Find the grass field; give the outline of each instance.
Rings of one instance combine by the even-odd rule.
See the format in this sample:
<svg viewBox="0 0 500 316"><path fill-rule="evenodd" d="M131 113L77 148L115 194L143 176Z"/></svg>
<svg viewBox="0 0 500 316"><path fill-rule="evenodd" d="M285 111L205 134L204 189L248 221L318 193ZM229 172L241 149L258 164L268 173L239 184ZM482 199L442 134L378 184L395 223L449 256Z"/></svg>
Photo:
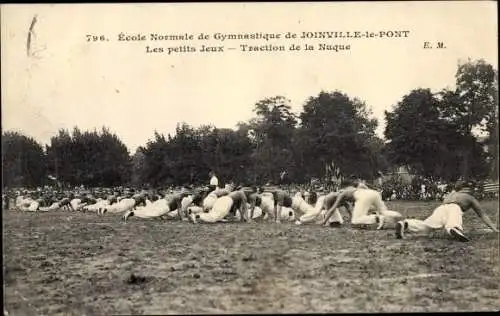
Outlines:
<svg viewBox="0 0 500 316"><path fill-rule="evenodd" d="M499 235L488 231L472 210L464 214L464 231L473 240L467 244L454 241L440 230L428 237L418 236L397 240L392 229L377 231L287 224L259 223L250 224L230 223L196 225L186 222L132 219L125 224L118 215L99 216L87 213L24 213L4 211L3 218L5 309L11 315L63 315L231 313L292 312L410 312L433 311L492 311L500 309L500 282ZM438 203L388 202L389 207L411 217L426 218ZM498 201L484 202L493 221L497 221Z"/></svg>

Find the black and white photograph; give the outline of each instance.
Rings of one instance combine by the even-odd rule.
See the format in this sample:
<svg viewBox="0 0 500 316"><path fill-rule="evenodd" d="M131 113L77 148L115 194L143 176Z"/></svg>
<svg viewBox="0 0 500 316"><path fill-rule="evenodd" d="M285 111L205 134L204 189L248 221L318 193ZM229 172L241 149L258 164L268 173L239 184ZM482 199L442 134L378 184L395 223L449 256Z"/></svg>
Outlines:
<svg viewBox="0 0 500 316"><path fill-rule="evenodd" d="M343 1L335 2L236 2L65 4L0 4L1 62L3 315L129 315L470 312L500 310L498 68L498 18L496 1Z"/></svg>

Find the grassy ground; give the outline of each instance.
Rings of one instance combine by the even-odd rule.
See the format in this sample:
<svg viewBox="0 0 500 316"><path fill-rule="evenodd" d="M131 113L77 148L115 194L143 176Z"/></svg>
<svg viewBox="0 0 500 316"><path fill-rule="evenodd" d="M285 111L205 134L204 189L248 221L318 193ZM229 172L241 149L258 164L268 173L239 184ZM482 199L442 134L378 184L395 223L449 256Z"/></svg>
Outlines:
<svg viewBox="0 0 500 316"><path fill-rule="evenodd" d="M464 215L464 230L473 241L465 244L452 240L441 230L427 237L416 236L402 240L395 239L393 230L372 231L312 226L295 226L289 222L278 226L272 223L195 225L179 222L133 219L125 224L118 215L99 216L86 213L22 213L6 211L3 215L5 309L12 315L72 315L201 313L316 312L373 312L474 311L500 310L500 293L499 236L488 230L471 210ZM411 217L426 218L438 203L393 202L388 207ZM496 202L483 202L493 220L497 220L498 206Z"/></svg>

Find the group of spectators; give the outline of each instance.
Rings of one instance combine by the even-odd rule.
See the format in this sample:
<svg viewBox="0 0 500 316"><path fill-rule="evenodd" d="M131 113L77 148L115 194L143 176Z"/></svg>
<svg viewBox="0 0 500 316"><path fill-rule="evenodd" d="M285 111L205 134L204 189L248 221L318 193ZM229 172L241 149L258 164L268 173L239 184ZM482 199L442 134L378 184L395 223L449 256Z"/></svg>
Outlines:
<svg viewBox="0 0 500 316"><path fill-rule="evenodd" d="M444 196L454 190L453 184L442 181L420 177L415 177L408 185L397 179L383 183L380 189L383 199L386 201L394 200L425 201L437 200L438 201L442 200ZM498 198L498 184L496 185L497 190L489 190L485 188L489 182L487 181L469 181L469 186L472 188L470 193L474 195L477 199Z"/></svg>

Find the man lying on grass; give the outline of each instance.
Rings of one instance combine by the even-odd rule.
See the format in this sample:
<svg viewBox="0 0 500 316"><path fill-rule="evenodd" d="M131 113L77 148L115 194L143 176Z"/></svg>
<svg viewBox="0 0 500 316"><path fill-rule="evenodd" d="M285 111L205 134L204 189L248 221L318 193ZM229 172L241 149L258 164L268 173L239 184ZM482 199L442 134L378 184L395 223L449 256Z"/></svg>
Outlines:
<svg viewBox="0 0 500 316"><path fill-rule="evenodd" d="M405 233L409 232L414 233L429 234L431 230L444 228L449 235L460 241L465 242L470 240L463 232L462 223L462 216L464 212L472 208L483 222L496 233L500 232L485 213L479 202L471 195L468 186L464 183L458 183L455 188L456 192L451 193L445 197L442 204L434 210L430 216L424 220L408 219L398 222L396 226L396 238L400 239L404 237Z"/></svg>

